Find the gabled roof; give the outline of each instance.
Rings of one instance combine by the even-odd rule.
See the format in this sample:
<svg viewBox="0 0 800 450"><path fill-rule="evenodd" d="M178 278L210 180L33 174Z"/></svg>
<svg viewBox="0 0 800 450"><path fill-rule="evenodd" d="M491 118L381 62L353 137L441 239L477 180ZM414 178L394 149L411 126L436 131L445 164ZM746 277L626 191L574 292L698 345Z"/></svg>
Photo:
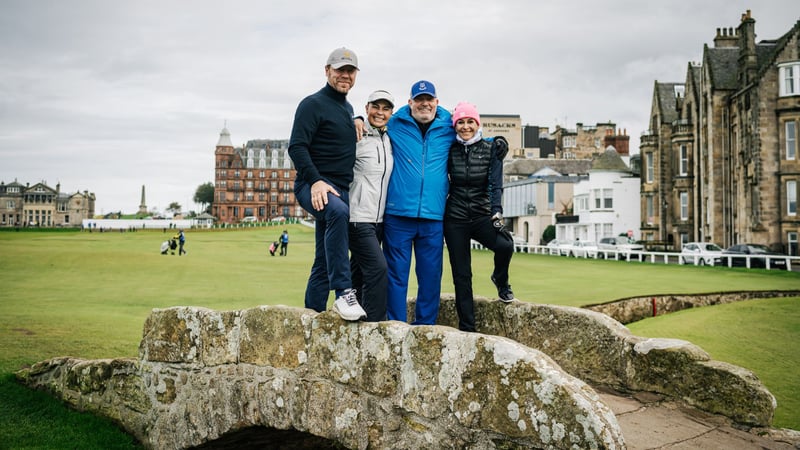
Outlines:
<svg viewBox="0 0 800 450"><path fill-rule="evenodd" d="M704 53L704 63L708 68L712 89L717 90L735 90L737 87L737 76L739 51L738 47L711 48L706 45Z"/></svg>
<svg viewBox="0 0 800 450"><path fill-rule="evenodd" d="M603 153L595 157L592 163L591 171L601 171L630 172L630 170L614 147L609 145Z"/></svg>
<svg viewBox="0 0 800 450"><path fill-rule="evenodd" d="M41 182L28 187L24 189L24 192L34 191L39 187L44 188L42 189L50 193L56 193L56 190L48 186L45 183Z"/></svg>
<svg viewBox="0 0 800 450"><path fill-rule="evenodd" d="M26 186L20 183L16 180L12 182L7 184L6 186L12 186L24 188Z"/></svg>
<svg viewBox="0 0 800 450"><path fill-rule="evenodd" d="M796 35L800 40L800 20L798 20L792 28L781 37L773 41L765 40L758 43L756 49L757 58L759 70L759 75L761 75L772 67L773 62L791 39Z"/></svg>
<svg viewBox="0 0 800 450"><path fill-rule="evenodd" d="M516 159L504 165L504 175L508 176L513 175L523 176L527 177L546 167L563 175L585 175L591 167L592 160L588 159Z"/></svg>
<svg viewBox="0 0 800 450"><path fill-rule="evenodd" d="M531 178L535 177L556 176L563 176L562 174L553 169L548 166L547 166L538 170L534 173L529 176Z"/></svg>
<svg viewBox="0 0 800 450"><path fill-rule="evenodd" d="M738 62L740 54L740 47L727 47L713 48L706 45L704 49L704 63L708 68L711 83L713 90L736 90L740 88L738 80ZM776 58L795 34L800 33L800 20L790 30L778 39L774 40L763 40L757 43L755 47L758 76L760 79L765 72L771 69Z"/></svg>
<svg viewBox="0 0 800 450"><path fill-rule="evenodd" d="M655 93L658 104L658 109L661 119L661 123L665 123L669 124L678 119L677 104L675 90L676 92L676 87L686 86L682 83L666 83L656 82Z"/></svg>
<svg viewBox="0 0 800 450"><path fill-rule="evenodd" d="M687 75L687 91L692 90L691 94L693 98L698 99L703 95L699 92L701 82L702 72L702 66L690 63ZM689 93L687 92L687 97L689 97Z"/></svg>

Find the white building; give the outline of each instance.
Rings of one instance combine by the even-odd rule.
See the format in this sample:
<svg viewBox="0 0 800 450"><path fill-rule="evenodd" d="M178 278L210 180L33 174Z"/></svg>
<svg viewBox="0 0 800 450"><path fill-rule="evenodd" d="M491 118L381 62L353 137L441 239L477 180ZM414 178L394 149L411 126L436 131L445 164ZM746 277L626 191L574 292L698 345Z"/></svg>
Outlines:
<svg viewBox="0 0 800 450"><path fill-rule="evenodd" d="M639 206L640 192L640 179L630 169L612 146L608 146L603 154L593 160L588 179L580 181L573 188L573 215L572 220L559 221L556 226L556 238L560 240L568 240L599 241L602 237L626 235L636 240L640 240L640 210Z"/></svg>
<svg viewBox="0 0 800 450"><path fill-rule="evenodd" d="M503 214L515 236L532 245L544 244L542 237L544 231L547 227L556 223L556 215L569 211L573 196L573 186L580 180L586 179L585 175L566 176L548 167L544 167L524 180L504 182L503 203Z"/></svg>

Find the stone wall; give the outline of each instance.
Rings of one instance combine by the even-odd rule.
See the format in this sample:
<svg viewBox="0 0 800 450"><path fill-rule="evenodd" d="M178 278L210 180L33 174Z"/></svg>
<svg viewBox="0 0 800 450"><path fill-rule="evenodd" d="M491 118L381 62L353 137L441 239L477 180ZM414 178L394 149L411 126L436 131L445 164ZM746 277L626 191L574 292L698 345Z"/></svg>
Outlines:
<svg viewBox="0 0 800 450"><path fill-rule="evenodd" d="M649 391L659 393L705 411L726 416L740 424L751 426L770 426L777 405L775 399L753 373L743 368L711 359L705 351L689 342L675 339L658 339L635 336L619 322L604 314L579 308L516 302L510 304L478 298L475 305L477 332L503 336L547 354L566 372L593 385L604 386L627 392ZM453 295L444 295L438 321L441 325L457 326ZM409 304L409 318L413 317L414 301Z"/></svg>
<svg viewBox="0 0 800 450"><path fill-rule="evenodd" d="M800 297L800 291L741 291L739 292L727 292L690 295L655 295L643 297L633 297L606 303L586 306L587 309L605 314L624 324L635 322L647 318L696 307L716 305L754 299L789 297Z"/></svg>
<svg viewBox="0 0 800 450"><path fill-rule="evenodd" d="M91 411L112 418L149 448L188 448L216 440L223 435L255 427L285 430L292 429L329 439L348 448L405 449L430 448L624 448L624 442L614 414L588 385L565 372L544 353L502 337L462 332L443 326L412 326L399 322L347 323L331 312L318 314L306 309L268 306L239 311L214 311L200 308L180 307L153 311L145 323L139 358L87 361L61 357L42 362L16 374L27 385L49 391L80 410Z"/></svg>

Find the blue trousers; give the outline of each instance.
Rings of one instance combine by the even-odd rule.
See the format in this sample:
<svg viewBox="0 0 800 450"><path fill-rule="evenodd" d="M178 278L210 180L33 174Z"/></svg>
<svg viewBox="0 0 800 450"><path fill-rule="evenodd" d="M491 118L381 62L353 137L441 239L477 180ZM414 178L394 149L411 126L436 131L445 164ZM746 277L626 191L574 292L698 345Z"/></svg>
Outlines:
<svg viewBox="0 0 800 450"><path fill-rule="evenodd" d="M442 221L403 217L386 214L384 218L384 250L388 271L387 316L389 320L407 321L407 295L412 249L415 256L415 269L418 285L414 324L435 324L437 319L440 299L444 241Z"/></svg>
<svg viewBox="0 0 800 450"><path fill-rule="evenodd" d="M328 193L328 204L320 211L314 210L311 201L311 186L299 179L295 183L295 195L299 204L316 219L315 232L315 255L305 293L305 307L320 312L326 310L330 290L351 289L351 281L348 248L349 200L348 192L328 183L339 191L340 197Z"/></svg>

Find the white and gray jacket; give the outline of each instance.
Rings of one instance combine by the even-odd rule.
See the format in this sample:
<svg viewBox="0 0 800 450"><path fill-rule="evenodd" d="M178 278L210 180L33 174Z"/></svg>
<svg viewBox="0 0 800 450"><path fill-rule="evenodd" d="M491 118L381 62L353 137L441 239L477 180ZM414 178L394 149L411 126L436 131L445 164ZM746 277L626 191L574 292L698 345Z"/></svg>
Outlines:
<svg viewBox="0 0 800 450"><path fill-rule="evenodd" d="M383 222L387 190L390 176L393 169L393 160L391 144L387 132L382 133L369 124L365 122L365 135L357 144L354 177L351 183L349 192L350 222L357 222L378 223Z"/></svg>

